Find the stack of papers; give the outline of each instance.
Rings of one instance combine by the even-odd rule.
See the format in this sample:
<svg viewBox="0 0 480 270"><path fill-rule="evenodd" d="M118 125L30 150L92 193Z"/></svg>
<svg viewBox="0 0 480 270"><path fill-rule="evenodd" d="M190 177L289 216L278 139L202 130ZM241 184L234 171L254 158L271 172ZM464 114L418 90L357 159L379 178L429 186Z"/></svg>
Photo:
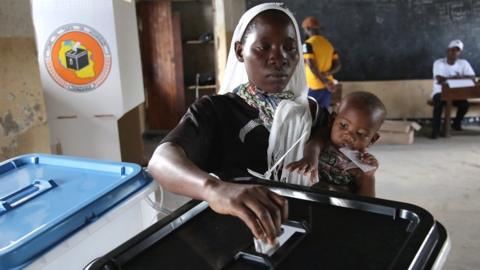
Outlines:
<svg viewBox="0 0 480 270"><path fill-rule="evenodd" d="M476 85L472 79L450 79L446 81L450 88L457 88L468 87L472 87Z"/></svg>

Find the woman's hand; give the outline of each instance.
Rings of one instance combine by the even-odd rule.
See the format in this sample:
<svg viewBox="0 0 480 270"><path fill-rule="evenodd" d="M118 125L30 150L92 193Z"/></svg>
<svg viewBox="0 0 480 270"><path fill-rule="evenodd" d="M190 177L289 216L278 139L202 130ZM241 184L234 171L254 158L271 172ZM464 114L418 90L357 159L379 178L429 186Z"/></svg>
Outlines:
<svg viewBox="0 0 480 270"><path fill-rule="evenodd" d="M281 223L287 219L288 213L288 204L287 200L262 186L247 185L243 185L225 182L218 179L203 171L190 161L181 147L173 143L164 143L157 148L149 163L148 169L154 178L164 187L169 191L200 200L207 201L212 209L221 214L229 214L238 217L243 220L257 238L267 240L273 245L280 230Z"/></svg>
<svg viewBox="0 0 480 270"><path fill-rule="evenodd" d="M279 195L262 186L254 185L244 185L225 182L218 180L210 184L208 188L208 195L207 200L211 209L220 214L227 214L239 217L250 229L256 238L260 239L275 245L276 237L280 232L282 222L286 220L288 216L288 201Z"/></svg>

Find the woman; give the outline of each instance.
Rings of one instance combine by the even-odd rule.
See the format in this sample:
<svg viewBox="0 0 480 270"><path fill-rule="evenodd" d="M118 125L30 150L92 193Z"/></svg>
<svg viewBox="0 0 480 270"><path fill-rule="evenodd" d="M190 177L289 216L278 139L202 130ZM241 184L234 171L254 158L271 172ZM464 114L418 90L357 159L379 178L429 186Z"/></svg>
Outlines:
<svg viewBox="0 0 480 270"><path fill-rule="evenodd" d="M294 18L288 10L275 3L266 3L254 7L246 12L240 20L234 33L228 59L225 79L219 95L204 97L191 106L176 128L165 138L155 152L149 164L149 170L157 181L168 190L201 200L207 201L212 209L218 213L234 215L243 220L257 238L273 243L280 229L281 222L287 218L288 209L287 200L261 186L235 184L219 180L248 175L246 168L259 172L265 172L304 134L300 147L295 147L272 174L273 180L305 185L311 184L305 176L284 169L282 165L301 159L303 155L303 146L309 137L312 120L308 104L304 70L301 54L300 34Z"/></svg>

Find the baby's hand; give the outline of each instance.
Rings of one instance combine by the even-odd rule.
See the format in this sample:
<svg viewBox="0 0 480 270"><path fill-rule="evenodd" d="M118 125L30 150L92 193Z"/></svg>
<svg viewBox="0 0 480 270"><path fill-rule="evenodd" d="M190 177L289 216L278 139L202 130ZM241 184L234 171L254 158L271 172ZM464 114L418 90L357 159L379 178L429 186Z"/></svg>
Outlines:
<svg viewBox="0 0 480 270"><path fill-rule="evenodd" d="M289 164L284 168L292 172L296 172L300 174L306 175L310 174L310 180L313 185L317 180L318 172L318 157L310 157L304 156L301 160L293 162Z"/></svg>
<svg viewBox="0 0 480 270"><path fill-rule="evenodd" d="M366 172L364 172L361 170L357 168L352 170L352 172L356 177L359 176L364 176L373 177L379 165L378 161L372 154L364 152L365 153L360 153L360 157L359 157L361 162L369 165L374 167L376 168Z"/></svg>

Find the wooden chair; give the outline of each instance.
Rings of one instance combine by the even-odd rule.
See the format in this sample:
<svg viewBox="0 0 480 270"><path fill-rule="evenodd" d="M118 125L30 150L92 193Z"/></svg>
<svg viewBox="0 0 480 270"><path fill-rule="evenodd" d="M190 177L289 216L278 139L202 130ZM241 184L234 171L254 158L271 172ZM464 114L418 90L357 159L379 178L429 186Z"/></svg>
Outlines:
<svg viewBox="0 0 480 270"><path fill-rule="evenodd" d="M450 137L450 122L451 118L452 102L455 100L463 100L471 98L480 98L480 83L472 87L450 88L448 84L442 84L442 92L441 96L442 100L446 102L444 113L444 126L443 130L446 137Z"/></svg>

